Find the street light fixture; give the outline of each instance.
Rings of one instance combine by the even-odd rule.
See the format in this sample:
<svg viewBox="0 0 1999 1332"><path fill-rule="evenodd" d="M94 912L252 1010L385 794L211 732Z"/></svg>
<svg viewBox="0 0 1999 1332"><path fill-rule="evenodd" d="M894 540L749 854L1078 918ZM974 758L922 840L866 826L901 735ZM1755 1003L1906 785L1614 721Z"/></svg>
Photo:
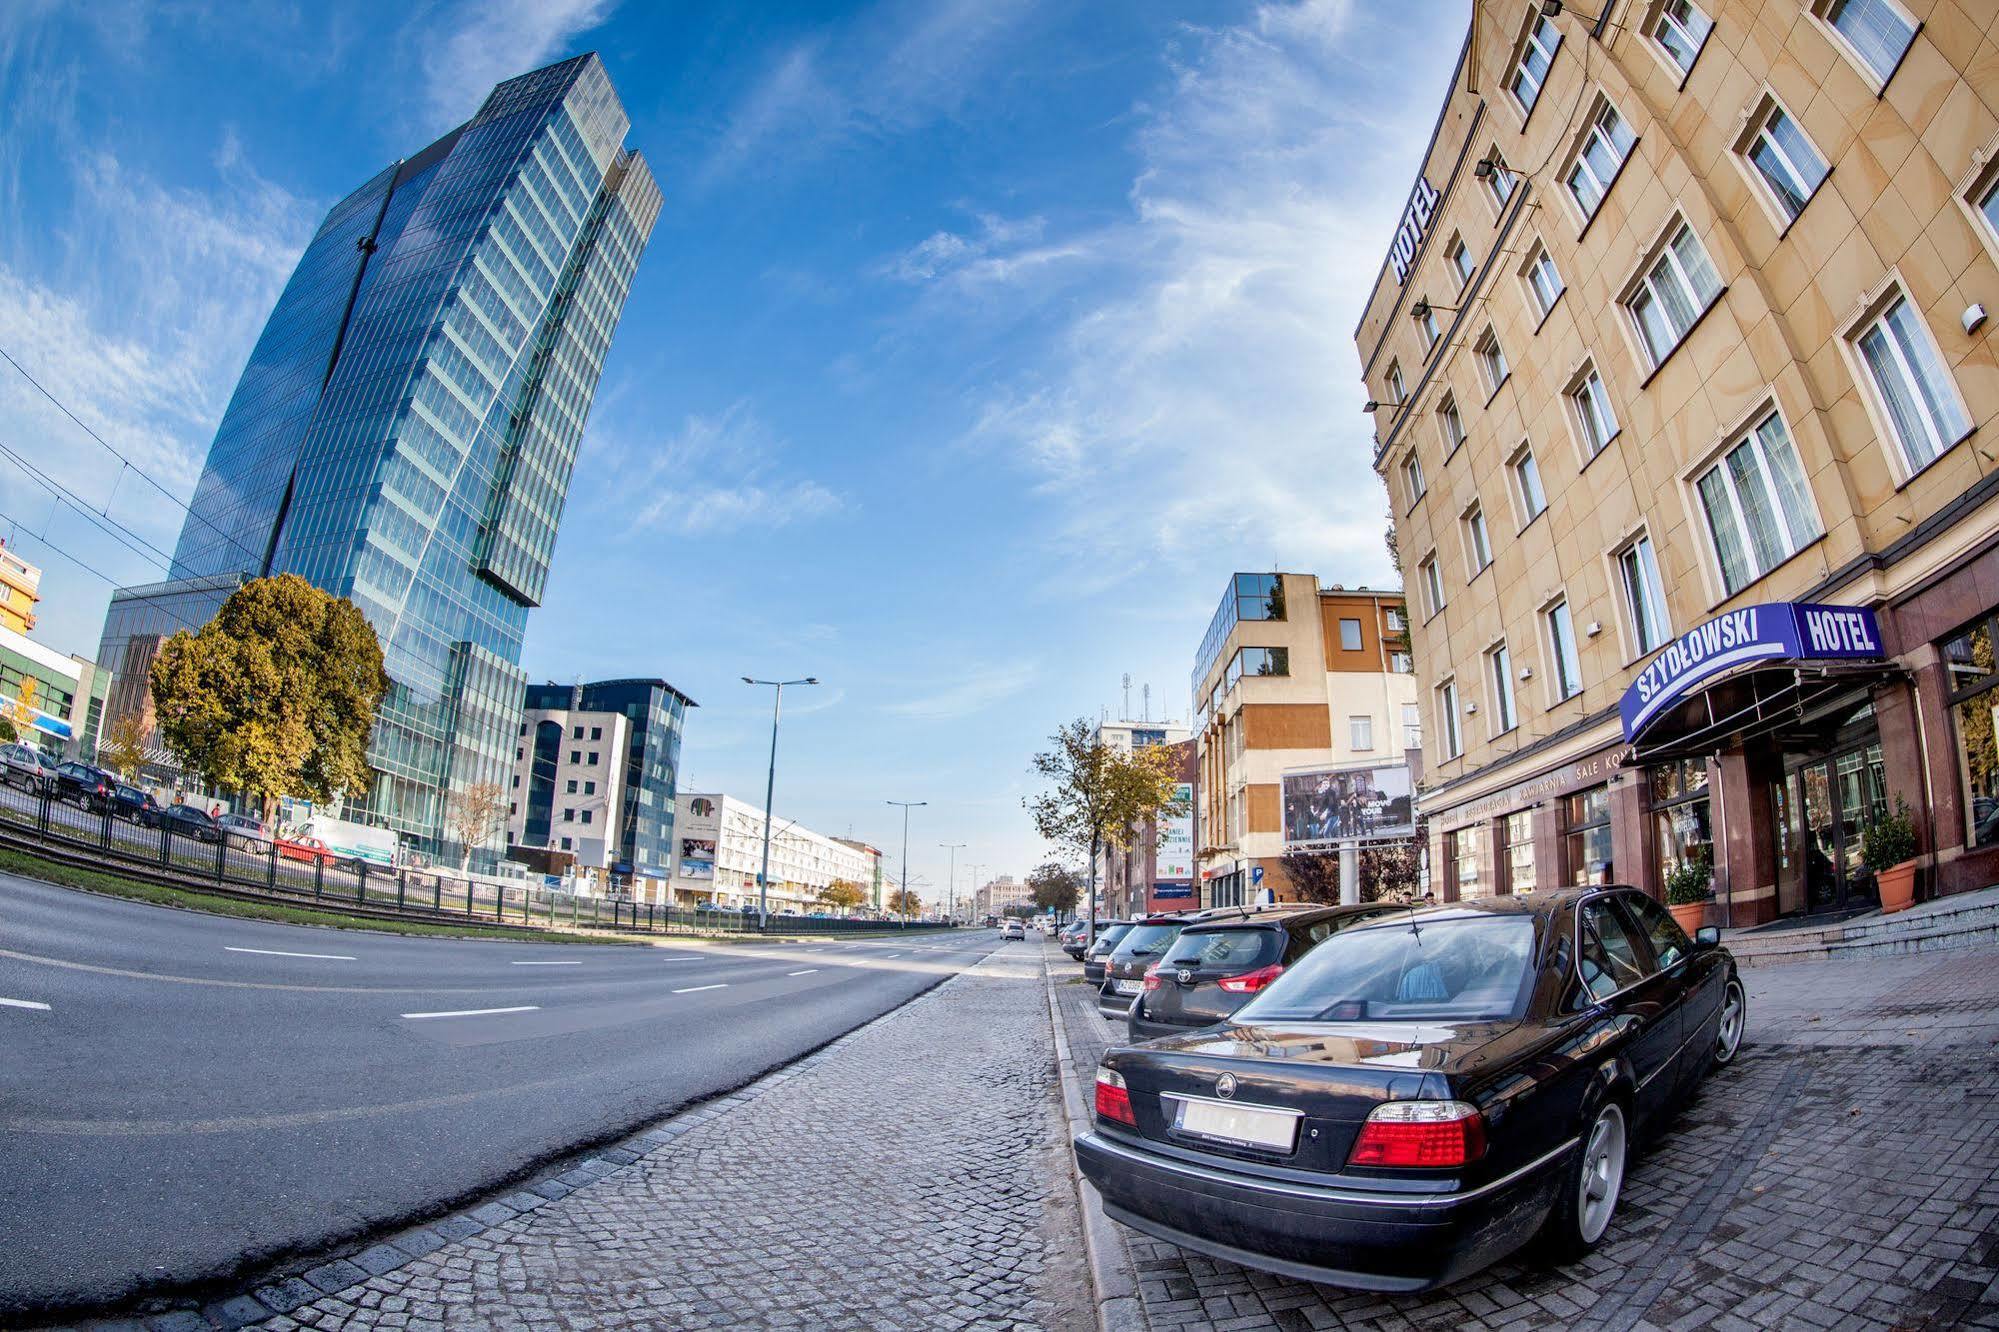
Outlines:
<svg viewBox="0 0 1999 1332"><path fill-rule="evenodd" d="M940 848L950 850L950 868L947 883L948 904L947 909L947 924L955 924L955 851L967 847L963 842L954 844L939 844Z"/></svg>
<svg viewBox="0 0 1999 1332"><path fill-rule="evenodd" d="M759 931L767 930L768 914L768 876L773 816L774 780L775 759L783 689L791 685L818 685L817 677L788 680L765 680L744 676L743 682L752 686L768 685L774 688L773 723L767 780L761 869L758 878L759 900Z"/></svg>
<svg viewBox="0 0 1999 1332"><path fill-rule="evenodd" d="M900 801L891 799L884 802L902 808L904 816L901 900L902 910L900 914L906 924L908 916L909 867L908 854L908 835L909 809L927 806L927 801Z"/></svg>

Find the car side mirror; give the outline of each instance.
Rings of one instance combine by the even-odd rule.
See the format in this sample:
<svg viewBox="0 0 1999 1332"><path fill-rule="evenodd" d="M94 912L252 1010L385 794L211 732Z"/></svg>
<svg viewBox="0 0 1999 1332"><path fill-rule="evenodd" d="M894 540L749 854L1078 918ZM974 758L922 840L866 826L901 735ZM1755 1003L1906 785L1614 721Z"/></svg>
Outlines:
<svg viewBox="0 0 1999 1332"><path fill-rule="evenodd" d="M1720 933L1718 928L1713 926L1702 926L1695 931L1694 940L1696 946L1704 948L1713 948L1720 946Z"/></svg>

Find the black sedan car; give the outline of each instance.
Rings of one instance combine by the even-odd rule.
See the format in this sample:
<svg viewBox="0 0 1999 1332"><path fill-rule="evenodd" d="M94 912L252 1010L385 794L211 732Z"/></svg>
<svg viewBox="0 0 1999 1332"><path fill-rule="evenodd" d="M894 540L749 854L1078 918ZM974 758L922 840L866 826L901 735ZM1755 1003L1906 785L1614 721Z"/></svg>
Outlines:
<svg viewBox="0 0 1999 1332"><path fill-rule="evenodd" d="M224 834L216 819L206 811L195 806L176 804L158 812L153 818L153 825L166 828L173 833L211 843L222 841Z"/></svg>
<svg viewBox="0 0 1999 1332"><path fill-rule="evenodd" d="M1099 1012L1113 1021L1125 1019L1137 995L1142 991L1148 971L1159 961L1189 921L1187 917L1172 915L1155 915L1139 919L1121 939L1106 960L1105 977L1099 993Z"/></svg>
<svg viewBox="0 0 1999 1332"><path fill-rule="evenodd" d="M1100 987L1103 983L1108 959L1124 936L1133 926L1134 922L1126 920L1100 922L1096 942L1090 946L1083 959L1085 980Z"/></svg>
<svg viewBox="0 0 1999 1332"><path fill-rule="evenodd" d="M1602 1240L1616 1207L1635 1134L1660 1124L1709 1069L1736 1058L1747 1005L1735 964L1710 928L1690 939L1661 907L1634 888L1575 889L1395 911L1335 933L1218 1027L1109 1051L1097 1072L1095 1130L1076 1139L1077 1160L1114 1219L1192 1250L1287 1276L1366 1290L1419 1292L1484 1268L1539 1234L1555 1257L1576 1258Z"/></svg>
<svg viewBox="0 0 1999 1332"><path fill-rule="evenodd" d="M1135 1042L1209 1026L1225 1020L1319 944L1339 930L1399 908L1375 904L1339 906L1290 904L1212 911L1183 929L1154 967L1143 973L1142 989L1130 1005L1128 1035Z"/></svg>

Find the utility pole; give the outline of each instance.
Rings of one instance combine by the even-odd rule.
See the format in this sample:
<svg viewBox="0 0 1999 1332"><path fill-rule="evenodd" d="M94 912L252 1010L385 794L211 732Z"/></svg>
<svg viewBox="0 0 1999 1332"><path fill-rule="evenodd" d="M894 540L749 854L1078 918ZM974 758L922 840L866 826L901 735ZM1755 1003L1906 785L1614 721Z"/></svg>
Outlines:
<svg viewBox="0 0 1999 1332"><path fill-rule="evenodd" d="M950 868L947 880L947 892L949 904L947 906L947 923L955 920L955 851L967 847L963 842L955 844L939 844L940 848L950 850Z"/></svg>
<svg viewBox="0 0 1999 1332"><path fill-rule="evenodd" d="M909 870L908 849L909 809L927 806L927 801L908 801L888 800L889 805L902 807L904 816L901 900L902 910L900 914L906 924L908 916Z"/></svg>
<svg viewBox="0 0 1999 1332"><path fill-rule="evenodd" d="M768 877L773 816L774 780L775 759L783 689L788 685L816 685L820 682L814 677L785 681L755 679L747 676L742 678L744 683L754 686L767 685L774 687L773 719L765 804L761 870L758 877L759 901L759 930L767 929L768 915Z"/></svg>

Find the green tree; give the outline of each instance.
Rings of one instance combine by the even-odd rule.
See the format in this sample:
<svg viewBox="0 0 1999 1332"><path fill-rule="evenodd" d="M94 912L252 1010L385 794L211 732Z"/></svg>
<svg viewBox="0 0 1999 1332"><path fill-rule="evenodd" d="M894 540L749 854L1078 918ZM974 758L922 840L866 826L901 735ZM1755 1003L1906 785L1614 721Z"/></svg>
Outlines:
<svg viewBox="0 0 1999 1332"><path fill-rule="evenodd" d="M12 720L4 715L0 715L0 743L16 743L19 739L19 732Z"/></svg>
<svg viewBox="0 0 1999 1332"><path fill-rule="evenodd" d="M163 746L191 773L213 786L271 799L289 794L327 802L337 793L360 794L371 784L366 752L377 709L389 685L378 638L354 602L325 593L297 575L251 579L230 596L214 619L197 633L180 630L163 644L151 670L151 691Z"/></svg>
<svg viewBox="0 0 1999 1332"><path fill-rule="evenodd" d="M1081 877L1075 870L1056 861L1049 861L1038 867L1028 875L1027 881L1035 908L1041 912L1052 911L1062 916L1073 912L1080 899Z"/></svg>
<svg viewBox="0 0 1999 1332"><path fill-rule="evenodd" d="M816 896L816 901L829 907L843 911L850 911L863 905L868 899L868 891L858 883L842 879L836 879L820 890Z"/></svg>
<svg viewBox="0 0 1999 1332"><path fill-rule="evenodd" d="M1329 905L1341 903L1339 857L1337 853L1294 851L1283 854L1280 865L1297 900Z"/></svg>
<svg viewBox="0 0 1999 1332"><path fill-rule="evenodd" d="M1129 850L1141 826L1152 825L1160 839L1165 835L1162 816L1175 811L1176 779L1164 746L1151 746L1125 753L1106 743L1087 719L1078 718L1052 735L1053 749L1034 755L1033 766L1050 788L1023 801L1039 834L1058 846L1088 858L1088 886L1094 936L1097 860L1106 845Z"/></svg>

